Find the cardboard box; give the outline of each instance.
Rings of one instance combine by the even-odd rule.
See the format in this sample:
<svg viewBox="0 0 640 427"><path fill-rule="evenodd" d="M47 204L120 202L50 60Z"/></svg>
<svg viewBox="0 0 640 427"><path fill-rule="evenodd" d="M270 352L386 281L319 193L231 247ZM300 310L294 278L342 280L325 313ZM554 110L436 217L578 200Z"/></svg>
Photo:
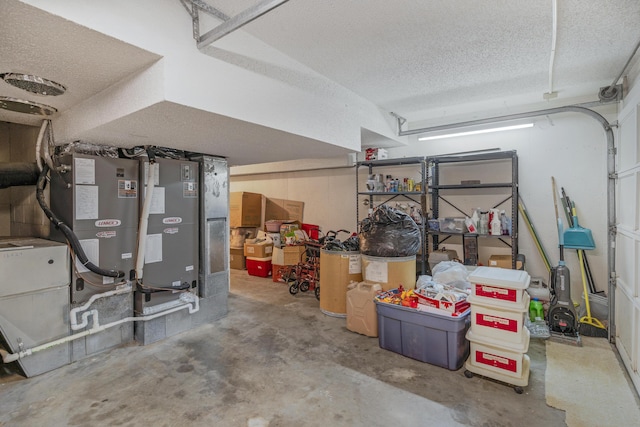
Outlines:
<svg viewBox="0 0 640 427"><path fill-rule="evenodd" d="M282 248L273 248L273 264L282 265L295 265L306 260L306 246L283 246Z"/></svg>
<svg viewBox="0 0 640 427"><path fill-rule="evenodd" d="M365 160L379 160L386 159L388 158L388 154L387 150L380 148L367 148L365 151Z"/></svg>
<svg viewBox="0 0 640 427"><path fill-rule="evenodd" d="M271 198L267 197L265 201L265 211L264 220L295 220L301 222L303 221L304 202L298 201Z"/></svg>
<svg viewBox="0 0 640 427"><path fill-rule="evenodd" d="M240 227L260 227L262 219L262 195L257 193L241 192L230 192L229 215L229 224L231 228Z"/></svg>
<svg viewBox="0 0 640 427"><path fill-rule="evenodd" d="M232 248L230 250L230 268L233 269L242 270L246 269L246 259L242 248L238 249Z"/></svg>
<svg viewBox="0 0 640 427"><path fill-rule="evenodd" d="M278 265L272 262L272 278L273 282L280 282L284 283L284 275L288 272L290 267L285 265ZM271 259L275 259L275 255L274 257Z"/></svg>
<svg viewBox="0 0 640 427"><path fill-rule="evenodd" d="M257 232L257 228L253 227L240 227L238 228L230 228L230 247L236 249L243 249L246 239L251 239L256 237Z"/></svg>
<svg viewBox="0 0 640 427"><path fill-rule="evenodd" d="M264 244L266 243L253 243L246 241L244 247L244 256L254 258L262 258L271 257L273 252L273 243Z"/></svg>
<svg viewBox="0 0 640 427"><path fill-rule="evenodd" d="M449 261L459 259L457 252L454 250L440 249L429 253L428 263L431 270L432 271L437 264L443 261Z"/></svg>
<svg viewBox="0 0 640 427"><path fill-rule="evenodd" d="M488 261L488 267L498 267L502 268L511 269L512 267L512 259L511 255L491 255Z"/></svg>

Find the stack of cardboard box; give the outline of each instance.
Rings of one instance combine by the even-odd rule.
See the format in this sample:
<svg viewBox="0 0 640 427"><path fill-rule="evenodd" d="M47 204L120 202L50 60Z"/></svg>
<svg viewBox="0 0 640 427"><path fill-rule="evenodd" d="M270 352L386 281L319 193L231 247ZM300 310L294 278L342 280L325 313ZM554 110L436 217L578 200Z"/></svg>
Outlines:
<svg viewBox="0 0 640 427"><path fill-rule="evenodd" d="M262 195L257 193L241 192L232 192L230 195L229 216L230 236L230 268L244 270L246 267L246 258L244 252L244 244L246 239L255 237L256 230L260 227L262 216Z"/></svg>

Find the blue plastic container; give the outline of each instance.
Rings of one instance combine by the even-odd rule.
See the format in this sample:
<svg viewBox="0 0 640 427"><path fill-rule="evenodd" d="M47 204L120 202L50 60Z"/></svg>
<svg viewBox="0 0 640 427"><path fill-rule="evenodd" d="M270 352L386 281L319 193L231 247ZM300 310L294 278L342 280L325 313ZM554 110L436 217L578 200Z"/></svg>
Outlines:
<svg viewBox="0 0 640 427"><path fill-rule="evenodd" d="M464 337L470 326L470 317L468 312L458 317L445 316L421 311L411 308L376 301L378 321L379 347L424 362L452 370L458 370L464 363L469 354L469 341Z"/></svg>

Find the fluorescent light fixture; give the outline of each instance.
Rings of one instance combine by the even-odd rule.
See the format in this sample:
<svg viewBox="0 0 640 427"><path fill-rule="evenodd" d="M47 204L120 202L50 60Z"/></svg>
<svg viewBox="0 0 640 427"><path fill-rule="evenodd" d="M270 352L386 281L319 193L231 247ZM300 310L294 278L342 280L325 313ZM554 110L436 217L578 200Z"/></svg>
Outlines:
<svg viewBox="0 0 640 427"><path fill-rule="evenodd" d="M521 129L533 127L535 125L532 123L525 124L516 125L486 129L470 131L454 133L423 137L418 138L419 141L423 141L456 137L463 136L496 132Z"/></svg>

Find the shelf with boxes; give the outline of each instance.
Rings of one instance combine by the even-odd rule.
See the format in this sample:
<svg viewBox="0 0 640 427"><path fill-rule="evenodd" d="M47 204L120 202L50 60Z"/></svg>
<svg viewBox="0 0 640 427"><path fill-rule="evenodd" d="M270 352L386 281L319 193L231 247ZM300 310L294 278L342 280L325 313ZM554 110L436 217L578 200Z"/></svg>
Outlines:
<svg viewBox="0 0 640 427"><path fill-rule="evenodd" d="M427 268L426 219L425 214L427 205L426 166L424 157L411 157L405 158L360 161L356 165L356 183L357 193L356 214L358 223L373 211L374 207L384 204L403 211L411 216L421 230L421 248L417 257L417 268L421 274L426 274ZM363 205L367 209L362 209Z"/></svg>
<svg viewBox="0 0 640 427"><path fill-rule="evenodd" d="M429 192L431 196L431 214L426 226L432 251L437 251L444 242L462 246L464 265L480 265L479 251L498 245L510 250L510 268L516 268L516 257L518 253L518 161L515 151L496 152L468 155L437 156L427 158Z"/></svg>

